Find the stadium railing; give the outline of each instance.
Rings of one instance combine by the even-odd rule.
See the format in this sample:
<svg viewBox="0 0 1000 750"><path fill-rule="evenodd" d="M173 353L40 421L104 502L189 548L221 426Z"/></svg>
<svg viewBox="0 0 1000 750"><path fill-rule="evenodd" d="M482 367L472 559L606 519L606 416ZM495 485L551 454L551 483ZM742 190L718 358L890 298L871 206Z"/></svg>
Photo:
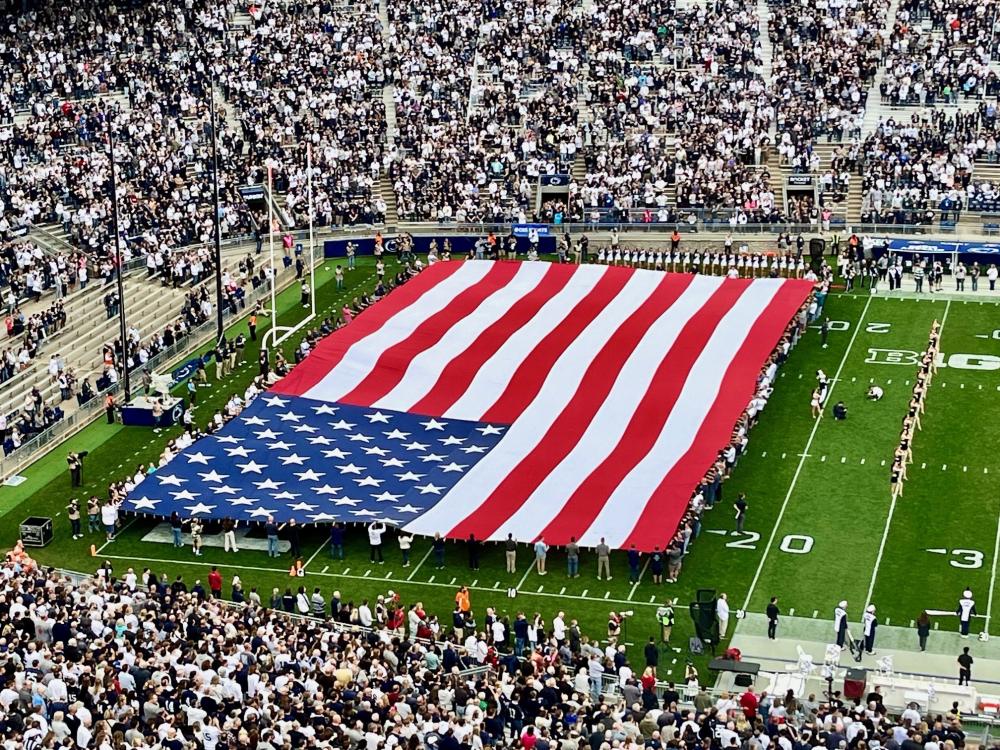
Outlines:
<svg viewBox="0 0 1000 750"><path fill-rule="evenodd" d="M125 389L122 381L110 387L95 392L95 396L86 402L77 410L69 414L24 442L10 454L0 458L0 477L8 478L38 458L39 454L55 443L59 443L84 427L104 412L104 402L107 395L118 396ZM189 332L186 337L152 357L142 366L153 371L179 360L193 351L214 339L216 328L214 319L202 324ZM236 313L236 318L246 316L258 300L270 299L270 287L263 285L247 293L245 306ZM294 267L279 270L284 272L277 289L281 291L295 283ZM223 317L231 321L234 317L232 311L227 309Z"/></svg>

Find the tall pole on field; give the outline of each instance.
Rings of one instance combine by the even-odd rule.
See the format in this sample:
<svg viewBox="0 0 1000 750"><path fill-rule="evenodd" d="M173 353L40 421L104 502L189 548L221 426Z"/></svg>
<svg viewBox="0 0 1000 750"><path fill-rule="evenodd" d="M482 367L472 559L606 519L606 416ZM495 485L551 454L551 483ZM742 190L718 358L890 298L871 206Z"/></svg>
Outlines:
<svg viewBox="0 0 1000 750"><path fill-rule="evenodd" d="M213 172L214 210L214 255L216 299L217 344L224 339L224 305L222 276L221 229L221 215L219 177L218 144L215 103L215 81L214 72L210 71L211 79L211 98L210 102L212 145Z"/></svg>
<svg viewBox="0 0 1000 750"><path fill-rule="evenodd" d="M311 144L306 144L308 208L309 214L309 251L310 285L311 317L315 317L316 313L315 254L313 208L313 182L311 148Z"/></svg>
<svg viewBox="0 0 1000 750"><path fill-rule="evenodd" d="M113 127L113 116L106 114L106 121L110 168L111 188L113 207L112 217L115 245L116 282L119 299L119 331L122 344L123 358L122 362L125 404L131 400L129 356L129 348L127 336L126 307L123 279L123 258L119 217L119 204L117 190L117 182Z"/></svg>

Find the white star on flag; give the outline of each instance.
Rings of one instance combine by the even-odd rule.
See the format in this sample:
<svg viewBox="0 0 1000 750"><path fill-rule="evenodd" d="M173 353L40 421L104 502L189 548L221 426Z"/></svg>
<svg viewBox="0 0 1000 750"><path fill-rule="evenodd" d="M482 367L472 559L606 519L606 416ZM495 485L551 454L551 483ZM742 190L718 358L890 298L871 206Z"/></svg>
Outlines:
<svg viewBox="0 0 1000 750"><path fill-rule="evenodd" d="M310 511L314 510L317 506L308 503L302 502L293 504L288 507L294 511Z"/></svg>
<svg viewBox="0 0 1000 750"><path fill-rule="evenodd" d="M302 418L302 416L294 413L294 412L289 411L279 415L280 420L284 422L285 421L299 422Z"/></svg>
<svg viewBox="0 0 1000 750"><path fill-rule="evenodd" d="M216 438L217 443L232 444L237 444L243 441L243 438L238 438L234 436L220 436Z"/></svg>
<svg viewBox="0 0 1000 750"><path fill-rule="evenodd" d="M330 425L333 429L342 430L350 430L355 428L355 424L346 422L346 421L342 419L334 423L330 423Z"/></svg>
<svg viewBox="0 0 1000 750"><path fill-rule="evenodd" d="M192 506L185 506L188 511L191 515L208 514L218 506L212 505L207 505L203 503L198 503Z"/></svg>
<svg viewBox="0 0 1000 750"><path fill-rule="evenodd" d="M345 458L351 454L339 448L333 448L335 449L325 450L322 453L325 458L334 458L341 459Z"/></svg>
<svg viewBox="0 0 1000 750"><path fill-rule="evenodd" d="M311 469L309 469L303 472L295 472L296 477L301 481L317 481L326 474L322 472L317 472Z"/></svg>
<svg viewBox="0 0 1000 750"><path fill-rule="evenodd" d="M244 423L248 425L258 426L262 426L267 424L267 420L262 419L258 416L253 416L245 419Z"/></svg>
<svg viewBox="0 0 1000 750"><path fill-rule="evenodd" d="M426 454L420 457L422 461L427 462L441 462L445 457L437 454Z"/></svg>
<svg viewBox="0 0 1000 750"><path fill-rule="evenodd" d="M354 506L361 502L360 500L347 497L342 498L336 498L333 500L334 504L338 506L345 505L350 506Z"/></svg>
<svg viewBox="0 0 1000 750"><path fill-rule="evenodd" d="M361 442L366 443L371 442L374 438L371 436L360 433L356 433L349 436L349 440L353 442Z"/></svg>
<svg viewBox="0 0 1000 750"><path fill-rule="evenodd" d="M267 406L276 407L283 407L288 404L288 400L275 396L271 397L267 397L263 399Z"/></svg>
<svg viewBox="0 0 1000 750"><path fill-rule="evenodd" d="M258 464L252 460L248 463L244 464L237 464L243 474L250 473L262 474L261 470L268 467L263 464Z"/></svg>
<svg viewBox="0 0 1000 750"><path fill-rule="evenodd" d="M156 475L161 484L164 485L180 486L189 480L180 478L175 475Z"/></svg>
<svg viewBox="0 0 1000 750"><path fill-rule="evenodd" d="M294 432L305 433L312 433L317 432L318 428L312 426L307 424L300 425L296 425L293 429Z"/></svg>
<svg viewBox="0 0 1000 750"><path fill-rule="evenodd" d="M384 480L374 478L369 475L361 479L357 479L353 480L358 484L359 487L364 486L370 486L379 487Z"/></svg>
<svg viewBox="0 0 1000 750"><path fill-rule="evenodd" d="M456 436L450 436L438 440L445 446L457 445L461 445L467 440L464 438L460 438Z"/></svg>
<svg viewBox="0 0 1000 750"><path fill-rule="evenodd" d="M286 456L280 456L279 459L282 463L282 465L302 465L306 458L307 457L299 456L296 452Z"/></svg>
<svg viewBox="0 0 1000 750"><path fill-rule="evenodd" d="M249 506L259 501L253 498L248 498L244 496L240 496L239 498L233 498L228 501L230 505L235 506Z"/></svg>
<svg viewBox="0 0 1000 750"><path fill-rule="evenodd" d="M195 453L189 454L187 457L189 463L195 463L207 465L209 460L214 458L215 456L207 455L199 451Z"/></svg>
<svg viewBox="0 0 1000 750"><path fill-rule="evenodd" d="M417 474L410 471L400 474L396 474L396 477L401 481L418 481L423 478L426 474Z"/></svg>
<svg viewBox="0 0 1000 750"><path fill-rule="evenodd" d="M313 522L332 521L337 520L337 516L326 513L319 513L311 514L308 516Z"/></svg>
<svg viewBox="0 0 1000 750"><path fill-rule="evenodd" d="M334 441L324 436L318 436L314 437L310 437L306 440L311 444L316 445L329 445Z"/></svg>
<svg viewBox="0 0 1000 750"><path fill-rule="evenodd" d="M447 424L448 423L440 422L432 418L429 421L421 423L425 430L439 430L443 431Z"/></svg>
<svg viewBox="0 0 1000 750"><path fill-rule="evenodd" d="M188 490L182 490L177 492L172 492L168 493L173 496L175 500L195 500L201 493L193 493Z"/></svg>
<svg viewBox="0 0 1000 750"><path fill-rule="evenodd" d="M254 449L248 449L243 446L237 446L239 447L225 449L228 456L232 457L237 456L246 458L249 457L249 454L255 452Z"/></svg>
<svg viewBox="0 0 1000 750"><path fill-rule="evenodd" d="M485 453L487 449L482 446L472 445L459 449L463 452L469 454L475 453L478 454Z"/></svg>
<svg viewBox="0 0 1000 750"><path fill-rule="evenodd" d="M440 467L444 473L460 472L469 466L467 465L463 465L452 462L441 467Z"/></svg>
<svg viewBox="0 0 1000 750"><path fill-rule="evenodd" d="M378 502L395 502L404 495L399 494L395 494L385 491L381 493L376 495L374 494L370 496Z"/></svg>
<svg viewBox="0 0 1000 750"><path fill-rule="evenodd" d="M144 496L132 502L132 504L135 509L145 509L154 510L159 501L150 499L150 498Z"/></svg>
<svg viewBox="0 0 1000 750"><path fill-rule="evenodd" d="M396 439L403 440L407 438L411 433L402 431L398 429L394 429L391 431L382 433L389 439Z"/></svg>
<svg viewBox="0 0 1000 750"><path fill-rule="evenodd" d="M230 486L224 485L217 487L211 487L212 491L217 494L227 494L225 495L237 494L238 490Z"/></svg>
<svg viewBox="0 0 1000 750"><path fill-rule="evenodd" d="M415 441L402 446L408 450L416 450L421 451L425 450L429 447L428 444L425 444Z"/></svg>
<svg viewBox="0 0 1000 750"><path fill-rule="evenodd" d="M258 439L263 440L271 440L279 437L282 433L267 429L268 430L258 431L254 433Z"/></svg>
<svg viewBox="0 0 1000 750"><path fill-rule="evenodd" d="M374 517L378 515L377 512L366 509L362 509L360 510L354 510L350 511L351 514L360 517Z"/></svg>
<svg viewBox="0 0 1000 750"><path fill-rule="evenodd" d="M383 456L387 455L389 451L383 448L377 446L367 447L369 446L363 447L363 452L367 455L374 455Z"/></svg>
<svg viewBox="0 0 1000 750"><path fill-rule="evenodd" d="M273 495L273 498L279 500L285 499L288 500L293 500L301 495L301 493L294 493L286 491L282 491L284 492L277 493Z"/></svg>
<svg viewBox="0 0 1000 750"><path fill-rule="evenodd" d="M219 474L215 469L207 473L199 473L199 475L203 481L208 482L221 482L230 475Z"/></svg>
<svg viewBox="0 0 1000 750"><path fill-rule="evenodd" d="M259 517L268 517L272 515L274 511L264 508L254 508L246 511L250 516L254 518Z"/></svg>
<svg viewBox="0 0 1000 750"><path fill-rule="evenodd" d="M267 447L272 450L287 450L295 446L294 444L283 441L275 441L277 442L267 444Z"/></svg>
<svg viewBox="0 0 1000 750"><path fill-rule="evenodd" d="M393 509L400 512L411 513L419 513L421 509L410 504L402 506L397 506Z"/></svg>
<svg viewBox="0 0 1000 750"><path fill-rule="evenodd" d="M431 494L440 495L444 487L437 486L432 483L428 483L427 485L419 486L419 485L415 487L420 491L421 495L427 494Z"/></svg>
<svg viewBox="0 0 1000 750"><path fill-rule="evenodd" d="M402 468L409 462L393 457L388 459L379 459L382 466L387 468L392 467L397 467Z"/></svg>
<svg viewBox="0 0 1000 750"><path fill-rule="evenodd" d="M486 425L482 427L474 428L478 431L484 436L495 435L499 435L503 434L503 430L499 427L491 425Z"/></svg>
<svg viewBox="0 0 1000 750"><path fill-rule="evenodd" d="M316 415L333 415L337 411L337 407L332 407L327 404L321 404L321 405L312 407L312 408Z"/></svg>
<svg viewBox="0 0 1000 750"><path fill-rule="evenodd" d="M369 423L389 423L389 417L379 411L374 412L376 413L364 415L369 419Z"/></svg>
<svg viewBox="0 0 1000 750"><path fill-rule="evenodd" d="M320 495L335 495L339 493L343 488L332 486L328 484L324 484L323 486L319 487L313 487L312 490L315 494Z"/></svg>
<svg viewBox="0 0 1000 750"><path fill-rule="evenodd" d="M355 474L360 475L363 467L360 467L352 463L351 464L343 465L337 467L342 474Z"/></svg>
<svg viewBox="0 0 1000 750"><path fill-rule="evenodd" d="M258 489L279 489L284 483L283 481L279 482L274 480L270 478L264 480L259 482L252 482Z"/></svg>

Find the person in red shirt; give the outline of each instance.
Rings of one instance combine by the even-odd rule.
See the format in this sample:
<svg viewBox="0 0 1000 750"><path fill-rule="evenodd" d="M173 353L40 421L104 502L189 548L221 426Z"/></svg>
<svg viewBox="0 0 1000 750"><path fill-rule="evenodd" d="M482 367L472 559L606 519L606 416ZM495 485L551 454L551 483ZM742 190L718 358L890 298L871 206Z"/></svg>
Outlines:
<svg viewBox="0 0 1000 750"><path fill-rule="evenodd" d="M222 594L223 579L216 566L213 566L208 576L209 587L213 598L220 599Z"/></svg>
<svg viewBox="0 0 1000 750"><path fill-rule="evenodd" d="M525 730L521 737L521 746L527 750L533 750L537 743L537 735L535 735L535 727L530 725Z"/></svg>
<svg viewBox="0 0 1000 750"><path fill-rule="evenodd" d="M740 704L748 721L753 723L755 719L759 704L759 699L750 687L740 697Z"/></svg>

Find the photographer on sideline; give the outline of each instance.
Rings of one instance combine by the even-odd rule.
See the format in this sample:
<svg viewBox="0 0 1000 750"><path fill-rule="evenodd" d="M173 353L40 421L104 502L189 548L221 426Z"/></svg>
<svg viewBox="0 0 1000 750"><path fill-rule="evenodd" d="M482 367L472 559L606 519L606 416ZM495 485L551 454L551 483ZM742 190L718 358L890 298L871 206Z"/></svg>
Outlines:
<svg viewBox="0 0 1000 750"><path fill-rule="evenodd" d="M88 454L87 450L79 453L71 452L67 455L67 462L71 478L71 487L76 488L82 486L82 468L83 460Z"/></svg>

